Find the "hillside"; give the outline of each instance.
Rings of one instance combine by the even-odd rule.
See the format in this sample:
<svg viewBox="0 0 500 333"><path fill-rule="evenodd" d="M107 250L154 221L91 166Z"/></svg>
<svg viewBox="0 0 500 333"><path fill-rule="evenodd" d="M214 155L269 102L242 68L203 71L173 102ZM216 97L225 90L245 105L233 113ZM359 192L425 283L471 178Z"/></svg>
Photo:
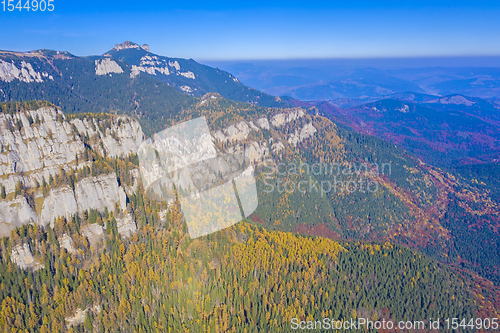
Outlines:
<svg viewBox="0 0 500 333"><path fill-rule="evenodd" d="M225 99L217 94L207 94L189 109L156 123L161 129L184 120L205 116L219 152L243 152L255 166L260 206L250 219L271 231L258 231L244 223L198 240L189 240L178 208L148 199L139 180L135 151L144 136L136 119L110 114L81 114L65 115L51 104L40 102L2 104L2 194L0 210L4 235L11 233L2 250L4 276L15 282L32 275L9 264L12 260L25 269L36 271L33 293L3 294L13 313L54 273L52 282L45 282L51 302L32 303L37 324L22 316L16 325L43 325L44 315L47 322L62 322L77 313L76 322L112 325L110 318L117 318L122 327L149 327L164 320L162 325L200 325L195 317L208 326L233 327L252 325L269 314L281 331L286 331L284 318L291 318L293 313L310 313L311 299L295 301L292 286L315 274L325 281L337 281L331 286L310 290L319 313L332 310L331 302L340 302L342 311L329 313L335 318L349 318L355 313L394 318L437 315L434 309L454 315L494 313L499 297L497 289L486 278L498 283L498 199L482 182L451 174L420 162L406 152L383 140L343 130L324 117L309 115L301 108L285 109L262 108ZM368 283L354 287L352 277L399 267L409 267L405 260L416 258L415 274L424 279L421 287L415 288L410 271L400 280L379 282L376 290ZM298 252L283 254L277 265L289 262L288 270L281 266L262 266L248 255L255 246L246 240L258 238L264 247L257 257L285 250L280 244L287 237L298 244ZM141 285L153 287L140 291L128 286L138 275L125 273L137 266L131 258L153 262L159 253L170 246L171 256L164 252L160 260L175 266L156 265ZM283 304L274 297L280 290L264 284L257 299L244 292L264 283L258 276L272 275L265 269L280 272L275 281L294 281L283 292ZM212 303L203 305L206 299L181 297L187 304L178 307L166 306L183 295L183 286L206 293L210 290ZM426 306L408 305L408 312L401 312L400 304L414 298L396 299L388 292L394 288L413 292ZM117 275L111 280L120 281L120 289L115 289L104 279L90 291L87 272ZM320 189L328 181L365 183L364 190ZM340 270L318 271L310 264L321 258L337 259ZM231 270L231 282L214 297L213 279L225 279ZM436 306L439 299L448 300L452 294L463 301ZM292 236L296 233L324 236L338 241ZM138 309L136 292L152 312ZM356 241L379 242L375 251ZM337 276L353 270L344 277L349 283L341 287ZM224 317L235 318L239 307L246 309L235 323ZM264 294L269 301L275 298L276 309L264 305ZM245 287L239 292L241 303L234 298L236 285ZM321 244L314 253L303 252L315 243ZM442 267L424 277L423 268ZM345 288L354 288L352 296L344 300ZM306 181L306 191L298 191L300 181ZM160 301L154 295L173 293ZM429 281L436 286L435 291L428 291ZM322 166L323 172L314 171L314 164ZM391 251L393 247L400 249L402 257ZM484 308L478 308L467 300L474 300ZM300 168L300 163L307 163L312 169ZM240 257L248 261L248 266L242 265ZM434 293L429 299L418 295ZM362 262L363 266L350 266L354 262ZM103 245L109 255L102 257ZM320 297L327 290L330 297Z"/></svg>
<svg viewBox="0 0 500 333"><path fill-rule="evenodd" d="M221 152L242 152L255 164L259 199L259 206L252 218L272 229L317 234L337 239L351 239L391 241L423 251L444 262L463 265L498 283L499 250L497 233L499 208L497 199L489 184L449 173L421 162L396 146L376 138L349 132L338 127L326 118L308 115L301 109L267 109L227 100L216 94L210 94L203 97L195 107L162 122L156 121L158 127L164 128L178 122L202 116L206 117L216 145ZM2 181L8 197L15 189L19 179L25 184L41 184L40 171L22 167L22 163L16 162L17 171L7 168L10 175ZM79 141L99 148L98 137L105 138L104 132L114 135L114 140L123 140L113 132L126 134L115 129L104 130L114 123L106 120L86 125L91 131ZM10 122L13 132L25 133L24 126L38 126L17 120L17 115ZM136 131L138 136L127 139L134 143L128 151L132 153L143 135ZM79 120L75 117L65 128L67 138L71 138L74 131L69 129ZM23 137L16 134L7 145L15 147ZM105 139L99 154L114 155L105 149L109 143ZM75 163L76 153L66 157L67 164ZM4 151L4 155L14 161L13 152ZM306 187L297 187L300 181L305 181ZM319 174L312 166L324 169ZM76 152L81 155L85 150L80 148ZM52 166L52 172L62 165ZM137 122L130 120L134 127L138 126ZM24 178L18 177L21 170ZM44 170L51 167L45 164ZM334 187L336 181L340 186Z"/></svg>
<svg viewBox="0 0 500 333"><path fill-rule="evenodd" d="M210 92L215 92L228 99L239 101L262 106L271 107L286 106L287 104L283 102L278 98L263 93L257 90L248 87L241 83L236 77L229 73L220 69L200 64L192 59L171 58L154 54L149 52L149 48L144 49L136 44L131 42L126 42L121 44L117 44L114 48L104 54L104 58L91 57L94 59L105 59L110 56L123 61L129 65L131 69L131 76L136 76L142 73L146 73L167 84L181 91L196 97L200 97Z"/></svg>
<svg viewBox="0 0 500 333"><path fill-rule="evenodd" d="M107 228L99 244L89 245L75 233L75 228L91 223L85 217L52 229L22 228L18 234L2 244L2 260L0 270L4 287L0 293L2 307L0 324L2 329L24 329L43 332L51 331L153 331L240 332L291 332L290 325L292 318L307 320L326 317L336 320L348 320L365 317L374 320L398 321L444 316L459 316L467 318L494 315L492 307L482 299L483 290L474 286L471 280L416 252L386 244L365 245L357 243L340 243L325 239L296 236L289 233L269 232L244 223L199 240L189 240L181 230L175 206L170 210L164 220L158 218L158 206L153 203L131 201L138 216L145 216L138 231L129 238L118 237L112 213L101 217ZM34 272L20 269L10 264L10 249L24 243L32 249L34 257L44 265ZM71 253L58 245L65 232L72 234L75 252ZM21 281L26 281L28 288L17 288ZM152 214L143 215L146 209L151 209Z"/></svg>
<svg viewBox="0 0 500 333"><path fill-rule="evenodd" d="M206 116L220 148L229 151L243 151L256 163L259 206L252 218L268 228L319 235L337 239L353 239L391 241L423 251L444 262L464 266L499 284L498 270L500 259L498 229L500 208L493 179L479 178L437 168L422 162L409 153L386 141L340 128L324 117L310 115L301 109L264 109L219 98L208 98L196 107L194 114Z"/></svg>
<svg viewBox="0 0 500 333"><path fill-rule="evenodd" d="M498 162L500 158L500 111L497 105L490 101L461 95L451 95L442 97L409 93L392 95L388 98L352 106L329 103L317 103L317 107L323 111L325 116L358 132L376 136L393 143L413 153L424 161L442 167L453 167L457 165Z"/></svg>
<svg viewBox="0 0 500 333"><path fill-rule="evenodd" d="M0 244L0 305L0 329L8 330L75 332L100 331L207 331L289 332L292 318L329 318L340 321L363 317L395 321L448 316L473 317L495 316L496 289L485 280L441 263L420 252L396 245L397 241L368 243L336 241L320 237L300 236L290 232L265 230L248 220L216 233L193 240L188 236L178 201L169 206L149 198L137 176L138 161L133 152L143 137L136 119L106 114L66 115L47 102L1 104L3 125L0 139L3 144L1 180L5 195L0 200L0 211L3 220L14 202L22 202L29 218L13 215L17 222ZM267 157L279 158L293 153L294 147L308 140L333 139L331 130L336 128L325 119L312 118L299 110L256 109L251 105L234 103L216 95L205 96L192 115L206 115L219 150L231 151L242 149L257 166ZM318 132L283 135L288 127L311 121ZM299 220L305 224L318 221L306 215L305 211ZM280 207L275 211L286 215L287 207ZM259 199L266 207L266 197L259 193ZM350 149L344 149L344 158L350 157ZM283 195L278 201L288 200Z"/></svg>
<svg viewBox="0 0 500 333"><path fill-rule="evenodd" d="M149 117L167 117L191 106L195 100L192 96L202 96L208 92L216 92L228 98L270 107L288 105L279 99L259 92L242 84L229 73L197 63L193 60L167 58L155 55L139 47L135 48L132 42L118 45L104 56L78 57L66 52L53 51L44 49L30 52L20 52L0 51L0 101L15 101L46 100L62 108L67 112L106 112L123 113ZM160 128L144 128L147 134L157 132Z"/></svg>

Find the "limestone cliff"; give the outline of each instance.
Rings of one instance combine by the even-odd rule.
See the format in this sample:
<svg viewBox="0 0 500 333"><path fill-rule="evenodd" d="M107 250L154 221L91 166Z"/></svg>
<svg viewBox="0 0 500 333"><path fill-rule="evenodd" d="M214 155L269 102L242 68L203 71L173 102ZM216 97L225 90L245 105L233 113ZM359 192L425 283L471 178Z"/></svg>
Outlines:
<svg viewBox="0 0 500 333"><path fill-rule="evenodd" d="M0 237L10 235L10 231L25 224L31 223L35 223L37 221L37 217L34 211L28 204L27 199L23 197L19 197L9 201L0 201Z"/></svg>
<svg viewBox="0 0 500 333"><path fill-rule="evenodd" d="M17 245L12 249L11 258L12 261L21 268L26 269L31 269L36 270L40 269L44 267L44 265L35 260L32 254L30 249L29 244L25 243L22 245Z"/></svg>
<svg viewBox="0 0 500 333"><path fill-rule="evenodd" d="M269 117L261 117L254 119L247 119L231 124L224 128L216 131L213 134L215 141L225 144L227 152L244 153L250 160L257 164L264 160L270 159L271 153L277 154L288 145L295 147L304 140L314 135L317 131L311 120L307 120L306 114L303 109L298 108L281 110L277 113ZM260 134L264 131L271 134L266 141ZM200 104L203 104L210 100L206 95Z"/></svg>
<svg viewBox="0 0 500 333"><path fill-rule="evenodd" d="M96 119L88 120L75 119L67 120L61 111L53 107L45 107L36 110L11 114L0 113L0 184L4 186L7 194L14 192L16 183L20 181L30 187L34 187L37 183L42 183L42 176L46 179L55 174L62 168L67 170L75 167L76 156L83 153L85 148L82 136L95 137L100 138L91 142L92 148L102 154L114 157L136 152L143 139L143 133L138 122L128 117L112 117L107 128L103 127Z"/></svg>
<svg viewBox="0 0 500 333"><path fill-rule="evenodd" d="M73 215L90 209L114 211L118 207L119 213L116 217L119 233L126 238L136 231L136 224L127 210L127 196L136 190L140 176L137 169L129 170L133 180L131 186L120 185L115 174L110 173L93 176L89 175L72 185L52 186L49 191L42 193L38 186L63 170L82 170L89 167L91 162L77 161L77 156L82 156L88 147L102 155L116 157L137 153L144 138L139 122L131 118L118 116L92 117L67 117L59 110L54 107L44 107L36 110L6 113L0 113L0 184L5 191L6 198L0 201L0 236L9 235L12 229L30 223L34 223L44 226L53 225L54 219L64 216L68 218ZM252 161L257 164L280 152L287 146L296 146L302 141L315 134L316 130L313 124L301 109L291 109L252 118L235 121L211 132L213 141L222 145L218 147L228 153L244 153ZM19 182L30 191L31 198L14 193ZM203 99L200 103L216 101L218 97L214 95ZM93 242L101 233L92 232L87 235ZM65 239L65 247L71 249L69 240Z"/></svg>
<svg viewBox="0 0 500 333"><path fill-rule="evenodd" d="M61 216L68 217L78 212L82 212L89 209L95 209L99 211L104 211L105 207L113 211L117 202L122 209L126 207L125 198L122 196L123 189L118 186L117 177L112 174L95 177L89 177L77 183L74 191L69 187L64 187L51 190L50 194L45 198L38 221L41 225L47 225L53 222L54 218Z"/></svg>
<svg viewBox="0 0 500 333"><path fill-rule="evenodd" d="M59 110L54 107L43 107L36 110L0 113L0 186L5 193L6 199L0 199L0 236L9 235L11 230L28 223L35 223L45 226L53 222L56 217L63 216L68 217L76 213L91 209L102 211L106 208L112 212L117 204L123 213L123 218L117 220L121 225L121 234L129 236L135 229L135 223L126 211L126 192L133 190L119 186L115 173L83 178L72 187L66 186L54 186L45 194L38 188L44 181L48 181L62 170L79 170L89 166L89 162L77 162L77 156L84 156L86 143L92 149L102 155L117 157L136 152L144 137L138 121L128 117L110 116L101 120L87 117L69 119ZM25 197L14 192L20 183L32 197Z"/></svg>
<svg viewBox="0 0 500 333"><path fill-rule="evenodd" d="M106 59L99 60L95 60L95 67L96 75L106 75L111 73L115 73L118 74L123 73L123 70L114 60L106 58Z"/></svg>
<svg viewBox="0 0 500 333"><path fill-rule="evenodd" d="M10 82L16 80L23 82L29 83L33 82L40 83L44 81L44 78L48 78L53 81L53 76L49 76L47 72L38 72L33 69L32 65L28 62L22 61L16 65L14 61L10 62L7 62L0 59L0 81Z"/></svg>

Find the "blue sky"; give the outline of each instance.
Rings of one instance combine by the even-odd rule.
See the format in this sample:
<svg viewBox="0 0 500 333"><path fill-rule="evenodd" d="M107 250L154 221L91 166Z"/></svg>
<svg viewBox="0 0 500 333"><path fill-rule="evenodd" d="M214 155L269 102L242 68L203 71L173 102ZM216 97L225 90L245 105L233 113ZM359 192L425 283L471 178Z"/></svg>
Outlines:
<svg viewBox="0 0 500 333"><path fill-rule="evenodd" d="M0 49L22 51L44 48L68 51L77 55L103 54L117 43L127 40L149 44L152 52L172 57L192 58L198 60L264 59L405 57L496 55L500 54L500 1L483 1L478 4L470 1L329 1L325 2L301 1L158 1L108 1L104 3L94 0L77 2L65 0L53 0L55 9L52 13L30 12L4 12L0 6Z"/></svg>

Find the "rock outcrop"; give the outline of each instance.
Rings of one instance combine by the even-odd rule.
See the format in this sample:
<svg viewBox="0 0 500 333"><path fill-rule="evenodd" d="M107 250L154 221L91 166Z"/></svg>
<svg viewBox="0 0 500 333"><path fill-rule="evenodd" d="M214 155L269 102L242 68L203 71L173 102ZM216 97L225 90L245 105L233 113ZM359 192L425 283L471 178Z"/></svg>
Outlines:
<svg viewBox="0 0 500 333"><path fill-rule="evenodd" d="M178 62L178 61L170 61L168 62L169 66L173 67L178 71L180 71L180 66Z"/></svg>
<svg viewBox="0 0 500 333"><path fill-rule="evenodd" d="M123 237L130 237L137 229L137 228L136 224L131 215L127 213L123 218L121 218L117 219L117 225L118 233Z"/></svg>
<svg viewBox="0 0 500 333"><path fill-rule="evenodd" d="M185 72L180 72L179 74L187 78L191 79L195 79L195 74L193 72L189 71Z"/></svg>
<svg viewBox="0 0 500 333"><path fill-rule="evenodd" d="M0 113L0 177L0 184L5 187L6 194L14 192L16 183L20 181L28 187L34 187L36 183L41 184L44 177L47 181L50 176L58 173L60 168L67 170L75 167L76 156L83 154L85 147L81 135L101 137L101 141L94 141L92 148L100 153L115 157L128 154L137 151L144 137L140 124L134 119L127 117L114 117L109 122L109 126L104 129L97 120L75 119L67 121L61 111L51 107L45 107L34 111L20 112L13 114Z"/></svg>
<svg viewBox="0 0 500 333"><path fill-rule="evenodd" d="M13 200L7 201L0 201L0 236L9 236L12 230L25 224L32 223L36 223L46 226L50 224L53 228L54 219L61 217L69 218L73 214L82 212L89 209L95 209L102 212L107 208L110 211L114 211L116 203L124 213L124 217L117 220L119 233L128 238L136 229L135 223L130 215L126 210L126 194L123 188L118 186L117 177L113 174L108 174L84 179L77 183L74 190L68 186L52 189L44 200L38 217L35 212L24 197L19 197Z"/></svg>
<svg viewBox="0 0 500 333"><path fill-rule="evenodd" d="M116 203L119 203L120 197L118 184L116 176L113 173L108 175L103 175L96 177L90 177L78 182L75 188L75 196L79 212L93 208L103 212L106 207L113 211Z"/></svg>
<svg viewBox="0 0 500 333"><path fill-rule="evenodd" d="M152 75L162 74L165 75L176 74L191 79L195 79L195 74L190 71L180 72L181 67L177 61L169 61L160 57L153 55L146 55L140 58L139 65L132 65L130 77L134 77L138 75L142 72ZM187 87L191 89L189 86L184 86Z"/></svg>
<svg viewBox="0 0 500 333"><path fill-rule="evenodd" d="M101 139L107 155L113 157L123 156L132 153L137 153L138 150L144 138L141 126L137 121L125 117L121 117L116 121L123 120L119 126L115 125L106 129L105 134Z"/></svg>
<svg viewBox="0 0 500 333"><path fill-rule="evenodd" d="M81 228L82 235L84 235L88 240L91 245L91 246L95 246L102 238L103 240L104 233L104 229L103 227L99 225L94 223L95 224L90 224L85 226Z"/></svg>
<svg viewBox="0 0 500 333"><path fill-rule="evenodd" d="M257 120L258 125L263 129L269 130L270 128L269 123L267 119L268 118L261 118Z"/></svg>
<svg viewBox="0 0 500 333"><path fill-rule="evenodd" d="M41 73L34 70L31 64L24 61L21 61L17 66L13 61L9 63L0 59L0 81L11 82L14 80L17 80L28 83L35 82L39 83L43 82L42 76L53 80L52 76L49 77L48 73L44 72Z"/></svg>
<svg viewBox="0 0 500 333"><path fill-rule="evenodd" d="M74 247L72 238L68 235L67 234L63 234L63 236L59 239L60 247L66 249L69 253L73 253L73 254L78 252Z"/></svg>
<svg viewBox="0 0 500 333"><path fill-rule="evenodd" d="M18 245L13 248L11 255L11 260L18 266L23 269L31 269L35 271L44 267L43 265L35 260L30 250L29 244L25 243L22 245Z"/></svg>
<svg viewBox="0 0 500 333"><path fill-rule="evenodd" d="M69 187L64 187L62 188L52 189L49 194L45 199L42 206L41 213L38 220L40 224L45 226L49 224L52 226L55 218L63 216L67 218L79 211L75 196L73 190Z"/></svg>
<svg viewBox="0 0 500 333"><path fill-rule="evenodd" d="M102 212L106 209L113 211L117 203L122 209L126 208L126 196L124 190L118 186L116 175L111 174L94 177L89 177L82 180L76 184L74 192L70 187L65 187L53 189L44 201L40 215L38 220L40 224L45 225L52 224L55 218L62 216L68 217L76 213L91 209L95 209Z"/></svg>
<svg viewBox="0 0 500 333"><path fill-rule="evenodd" d="M120 44L115 44L114 50L118 51L126 49L142 49L149 52L149 46L146 44L145 43L142 47L137 44L130 41L126 41Z"/></svg>
<svg viewBox="0 0 500 333"><path fill-rule="evenodd" d="M310 137L317 131L315 127L311 124L313 123L307 123L301 130L297 129L296 128L295 133L291 134L290 139L289 137L288 142L294 146L295 146L299 143L305 139Z"/></svg>
<svg viewBox="0 0 500 333"><path fill-rule="evenodd" d="M95 67L96 75L106 75L111 73L115 73L118 74L123 73L123 69L113 60L108 58L100 60L95 60Z"/></svg>
<svg viewBox="0 0 500 333"><path fill-rule="evenodd" d="M252 129L246 122L239 122L239 123L231 125L228 128L224 129L225 135L221 131L217 131L214 135L218 140L223 141L239 141L243 140L247 138Z"/></svg>
<svg viewBox="0 0 500 333"><path fill-rule="evenodd" d="M65 326L69 329L72 326L76 326L81 324L84 323L86 316L87 309L83 310L79 308L77 308L74 315L64 319L69 323Z"/></svg>
<svg viewBox="0 0 500 333"><path fill-rule="evenodd" d="M314 135L317 131L312 122L304 124L301 128L297 128L296 124L289 124L304 117L306 112L299 108L295 108L273 115L270 121L265 116L252 121L242 121L229 125L226 129L218 130L213 134L214 140L224 143L231 143L227 149L228 153L244 153L253 162L260 163L269 157L270 152L277 154L285 148L285 144L289 144L296 146L305 139ZM268 141L262 140L249 139L250 135L253 131L257 132L274 129L283 134L275 137L270 137ZM199 104L202 104L209 99L205 97Z"/></svg>
<svg viewBox="0 0 500 333"><path fill-rule="evenodd" d="M23 197L19 197L15 199L10 201L0 201L0 237L9 236L11 231L12 230L25 224L31 224L36 223L37 219L35 211L28 204L27 199Z"/></svg>
<svg viewBox="0 0 500 333"><path fill-rule="evenodd" d="M138 176L136 170L132 170L134 183L125 189L118 186L117 177L113 174L84 178L75 184L74 191L70 186L54 187L45 195L36 187L59 173L61 169L67 171L91 166L81 160L85 150L84 137L91 138L88 142L93 150L111 157L122 156L137 152L144 136L139 123L132 118L112 115L109 119L100 120L89 118L67 120L60 110L53 107L43 107L36 110L10 113L0 113L0 185L8 197L4 200L0 200L0 236L9 236L12 229L30 223L37 223L45 226L52 223L59 216L69 217L73 214L92 208L102 211L106 208L113 212L117 203L123 212L126 208L126 194L136 190ZM34 189L34 199L30 201L21 196L13 194L19 181L26 188ZM129 218L124 218L122 228L127 235L134 231L135 223ZM76 163L77 156L80 156L80 162Z"/></svg>
<svg viewBox="0 0 500 333"><path fill-rule="evenodd" d="M89 307L84 310L80 309L82 308L77 308L74 315L65 319L68 324L66 326L68 330L71 326L76 326L84 323L86 316L87 311L91 311L95 314L96 314L100 313L101 309L102 308L98 305L94 305L93 307Z"/></svg>
<svg viewBox="0 0 500 333"><path fill-rule="evenodd" d="M295 108L297 109L293 109L286 113L281 113L274 115L271 121L271 125L278 127L282 126L305 115L304 110L300 108Z"/></svg>
<svg viewBox="0 0 500 333"><path fill-rule="evenodd" d="M22 181L29 187L35 187L35 181L42 182L42 177L48 179L51 174L56 174L59 169L75 161L76 154L84 152L84 142L78 137L73 137L71 123L58 121L63 116L61 112L53 108L44 107L34 111L20 112L13 114L0 113L0 142L1 146L0 155L0 176L5 176L0 179L0 183L5 187L7 193L13 192L18 181Z"/></svg>

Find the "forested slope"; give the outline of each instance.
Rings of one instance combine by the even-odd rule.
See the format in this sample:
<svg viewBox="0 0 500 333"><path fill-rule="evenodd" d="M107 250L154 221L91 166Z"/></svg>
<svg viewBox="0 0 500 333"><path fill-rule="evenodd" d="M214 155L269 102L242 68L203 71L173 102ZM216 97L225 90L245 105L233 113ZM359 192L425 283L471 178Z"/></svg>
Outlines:
<svg viewBox="0 0 500 333"><path fill-rule="evenodd" d="M139 163L135 154L110 154L109 146L99 143L109 136L121 141L120 126L132 126L135 120L110 114L86 114L66 116L56 112L51 124L64 126L69 141L82 142L82 149L68 159L69 167L59 169L43 182L20 182L20 187L8 192L1 203L24 198L36 212L40 201L62 191L75 191L81 184L104 176L113 178L124 189L125 199L100 208L89 208L57 218L47 225L27 224L16 229L1 244L1 324L6 329L50 332L71 330L76 331L199 331L291 331L289 320L325 317L348 320L358 316L399 320L426 320L431 317L497 317L498 289L484 278L470 273L469 268L486 276L488 260L497 264L495 257L466 257L457 239L468 235L454 233L445 226L443 214L453 212L454 203L471 216L497 216L495 197L480 184L423 164L395 146L382 140L342 130L326 118L306 114L302 109L268 109L230 101L211 93L193 107L173 117L165 118L159 126L168 126L180 121L205 116L219 152L244 152L256 167L259 207L251 219L217 233L193 240L188 237L178 202L169 207L146 196L136 172ZM341 173L341 181L365 179L377 183L376 191L306 192L266 191L269 185L282 181L333 181L331 173L289 173L292 163L355 165L370 164L368 169ZM13 138L22 138L26 133L44 128L44 123L25 121L22 115L34 108L54 106L43 103L2 104L4 119ZM482 242L475 252L493 250L492 243ZM337 239L297 235L298 231ZM79 124L78 120L86 125L76 132L70 124ZM462 261L467 270L450 265ZM390 163L390 169L371 169ZM10 156L14 151L6 149L1 155ZM492 241L495 235L484 233Z"/></svg>

